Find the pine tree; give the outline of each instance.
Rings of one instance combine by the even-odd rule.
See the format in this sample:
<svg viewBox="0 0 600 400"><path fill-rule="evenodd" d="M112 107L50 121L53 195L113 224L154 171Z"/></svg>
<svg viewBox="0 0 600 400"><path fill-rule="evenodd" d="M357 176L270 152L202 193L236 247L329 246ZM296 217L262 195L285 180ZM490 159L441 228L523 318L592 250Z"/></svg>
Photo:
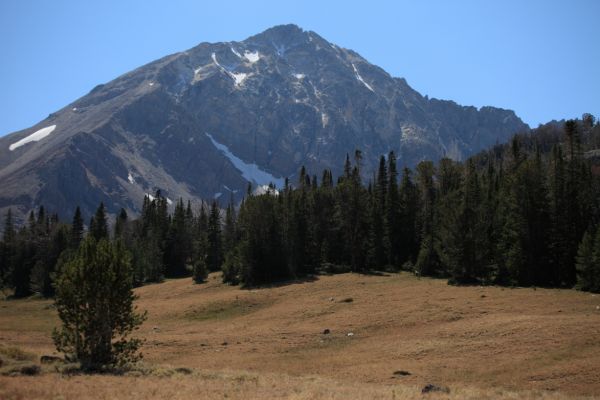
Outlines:
<svg viewBox="0 0 600 400"><path fill-rule="evenodd" d="M335 191L336 204L335 207L335 216L339 231L338 240L340 240L339 262L349 265L351 270L355 272L364 272L367 268L367 252L369 235L368 216L368 195L361 182L360 173L360 167L361 153L357 151L355 157L357 163L350 173L340 179ZM345 170L349 168L349 159L347 156Z"/></svg>
<svg viewBox="0 0 600 400"><path fill-rule="evenodd" d="M77 249L80 243L83 239L84 229L84 225L83 220L79 206L77 206L72 220L71 229L71 233L70 248Z"/></svg>
<svg viewBox="0 0 600 400"><path fill-rule="evenodd" d="M387 232L386 204L387 196L387 190L389 184L385 157L381 156L375 185L370 196L370 232L369 255L369 263L371 267L380 268L388 264L389 242Z"/></svg>
<svg viewBox="0 0 600 400"><path fill-rule="evenodd" d="M136 361L142 356L137 354L142 340L128 337L145 319L145 313L137 313L133 304L136 298L132 289L132 272L129 254L119 241L113 244L104 238L98 242L91 236L83 241L75 257L64 265L56 281L56 309L63 325L52 333L58 351L65 353L67 360L79 361L84 370L97 370L119 366Z"/></svg>
<svg viewBox="0 0 600 400"><path fill-rule="evenodd" d="M165 273L167 277L179 277L188 275L188 271L186 268L186 262L188 258L186 242L186 237L188 230L186 227L186 220L184 204L180 198L176 205L171 222L170 222L165 242L165 252L164 256L165 264Z"/></svg>
<svg viewBox="0 0 600 400"><path fill-rule="evenodd" d="M273 282L290 278L290 271L285 256L281 218L281 205L276 197L269 194L257 196L251 196L245 200L239 212L239 226L242 239L238 242L240 271L239 279L242 284L249 286Z"/></svg>
<svg viewBox="0 0 600 400"><path fill-rule="evenodd" d="M385 225L386 241L385 245L387 254L388 263L397 268L401 266L402 258L402 247L408 244L402 242L401 221L401 205L397 180L398 180L396 157L393 151L388 154L388 178L385 203Z"/></svg>
<svg viewBox="0 0 600 400"><path fill-rule="evenodd" d="M54 296L54 288L53 283L55 270L60 258L68 249L70 238L70 230L67 225L61 224L54 220L49 235L38 238L38 247L36 250L36 262L31 273L31 287L32 291L48 298ZM43 241L43 246L39 245Z"/></svg>
<svg viewBox="0 0 600 400"><path fill-rule="evenodd" d="M412 171L408 168L404 168L399 191L399 221L398 225L399 243L397 250L400 264L403 265L407 263L411 264L415 262L419 250L420 236L421 232L420 225L417 223L419 211L418 201L419 197L416 186L412 181L411 177Z"/></svg>
<svg viewBox="0 0 600 400"><path fill-rule="evenodd" d="M589 231L585 233L579 246L576 261L576 267L578 279L577 286L580 289L586 291L594 288L594 274L599 268L598 264L600 253L599 255L595 248L595 243L594 234ZM596 289L600 291L600 287Z"/></svg>
<svg viewBox="0 0 600 400"><path fill-rule="evenodd" d="M485 263L482 242L484 234L480 210L481 200L481 190L478 176L473 160L468 160L465 180L461 191L456 191L458 204L450 209L445 209L445 228L447 235L442 241L444 249L444 258L450 274L452 283L465 284L476 283L483 278L482 267Z"/></svg>
<svg viewBox="0 0 600 400"><path fill-rule="evenodd" d="M12 213L12 209L9 208L5 216L2 242L0 242L0 289L10 286L11 276L16 248L16 233Z"/></svg>
<svg viewBox="0 0 600 400"><path fill-rule="evenodd" d="M93 237L98 241L104 238L108 238L108 224L107 220L105 207L102 201L101 202L90 222L90 230L89 234Z"/></svg>
<svg viewBox="0 0 600 400"><path fill-rule="evenodd" d="M235 208L233 202L233 196L232 196L226 210L225 217L223 232L223 252L225 255L234 249L236 244L237 239L236 219Z"/></svg>
<svg viewBox="0 0 600 400"><path fill-rule="evenodd" d="M222 247L221 224L220 210L217 202L213 201L212 203L208 220L207 233L208 244L207 265L209 271L216 271L221 268L222 260Z"/></svg>
<svg viewBox="0 0 600 400"><path fill-rule="evenodd" d="M122 237L125 231L127 222L128 220L128 215L125 209L121 207L119 214L118 214L115 222L114 231L114 238L118 238Z"/></svg>
<svg viewBox="0 0 600 400"><path fill-rule="evenodd" d="M195 255L193 258L192 273L192 277L195 283L201 283L205 281L208 275L207 255L209 250L208 240L206 234L202 234L202 235L198 237L195 243Z"/></svg>
<svg viewBox="0 0 600 400"><path fill-rule="evenodd" d="M587 176L581 148L581 138L577 122L573 120L567 120L564 126L567 154L565 188L566 232L568 247L567 245L568 252L565 258L566 263L560 265L559 276L560 274L560 282L565 286L569 287L576 283L576 272L574 263L576 254L577 247L586 229L589 222L585 216L587 214L586 209L588 207L586 193L589 189L589 182L585 179Z"/></svg>
<svg viewBox="0 0 600 400"><path fill-rule="evenodd" d="M28 296L32 294L31 285L31 273L36 263L36 259L40 233L40 227L43 223L44 218L39 218L36 220L35 214L32 210L29 215L27 226L22 228L18 233L15 245L15 253L12 259L11 281L15 297L20 298ZM44 214L42 209L38 216ZM41 224L37 222L41 220Z"/></svg>
<svg viewBox="0 0 600 400"><path fill-rule="evenodd" d="M433 178L435 170L433 163L427 161L421 162L417 165L417 178L420 196L421 213L419 217L421 230L421 243L415 267L421 275L433 275L437 273L439 268L439 257L436 250L435 223L435 190Z"/></svg>

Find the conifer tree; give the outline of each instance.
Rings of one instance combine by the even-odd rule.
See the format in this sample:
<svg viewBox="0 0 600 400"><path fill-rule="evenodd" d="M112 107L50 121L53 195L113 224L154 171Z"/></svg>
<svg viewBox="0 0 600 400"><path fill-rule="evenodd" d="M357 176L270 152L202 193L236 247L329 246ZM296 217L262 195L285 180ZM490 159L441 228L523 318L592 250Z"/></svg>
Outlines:
<svg viewBox="0 0 600 400"><path fill-rule="evenodd" d="M222 262L222 243L220 210L217 202L213 200L208 218L207 235L208 242L207 265L209 271L216 271L220 269Z"/></svg>
<svg viewBox="0 0 600 400"><path fill-rule="evenodd" d="M400 214L401 212L401 206L397 181L398 177L395 152L391 151L388 155L388 179L385 203L385 218L386 248L388 263L393 266L400 267L401 263L402 246L407 246L407 243L402 243L401 222Z"/></svg>
<svg viewBox="0 0 600 400"><path fill-rule="evenodd" d="M388 184L389 184L385 157L381 156L375 185L370 196L370 242L369 246L370 266L375 268L384 266L388 264L389 242L387 233L386 204Z"/></svg>
<svg viewBox="0 0 600 400"><path fill-rule="evenodd" d="M168 277L179 277L187 275L186 262L188 258L186 251L186 235L188 231L186 227L186 221L184 204L182 199L180 198L176 205L171 222L170 222L166 238L165 251L165 257L164 255L166 270L165 272Z"/></svg>
<svg viewBox="0 0 600 400"><path fill-rule="evenodd" d="M128 337L145 320L145 313L137 313L133 303L136 298L132 289L132 271L129 254L120 242L111 243L105 237L98 242L91 235L82 242L75 258L64 264L57 278L55 305L63 326L53 331L53 338L58 351L65 353L67 360L79 361L84 370L98 370L120 366L137 361L141 356L137 352L142 343L140 339Z"/></svg>
<svg viewBox="0 0 600 400"><path fill-rule="evenodd" d="M22 227L18 235L15 252L12 263L11 279L15 297L19 298L28 296L32 294L31 285L31 273L36 263L36 255L37 245L39 242L40 226L45 218L40 218L36 219L34 211L30 211L27 227ZM37 216L44 216L43 208L41 208ZM37 221L41 221L40 225Z"/></svg>
<svg viewBox="0 0 600 400"><path fill-rule="evenodd" d="M437 271L439 267L439 258L436 250L435 223L435 190L433 178L435 169L432 162L424 161L417 164L417 178L419 190L421 211L419 216L421 231L420 235L421 239L420 247L415 267L418 272L422 275L434 275Z"/></svg>
<svg viewBox="0 0 600 400"><path fill-rule="evenodd" d="M594 288L594 272L598 273L598 264L600 253L599 255L595 248L595 235L589 231L585 233L579 246L576 261L576 265L578 280L577 286L582 290L590 290ZM596 289L600 290L600 287Z"/></svg>
<svg viewBox="0 0 600 400"><path fill-rule="evenodd" d="M128 215L125 209L121 207L119 214L118 214L115 222L114 231L114 238L118 238L122 237L125 231L127 222L128 220Z"/></svg>
<svg viewBox="0 0 600 400"><path fill-rule="evenodd" d="M107 220L105 207L102 201L101 202L90 222L90 230L89 234L93 237L98 241L104 238L108 238L108 224Z"/></svg>
<svg viewBox="0 0 600 400"><path fill-rule="evenodd" d="M206 234L201 234L197 239L195 243L195 255L193 258L192 273L192 277L195 283L201 283L205 281L208 275L208 268L207 261L209 248L207 236Z"/></svg>
<svg viewBox="0 0 600 400"><path fill-rule="evenodd" d="M482 239L484 234L482 227L482 220L480 212L481 198L481 192L478 175L473 160L468 160L465 180L461 191L457 191L458 203L453 209L446 209L446 227L447 236L442 240L444 249L444 258L450 274L452 283L465 284L478 282L483 279L482 267L486 262L483 257Z"/></svg>
<svg viewBox="0 0 600 400"><path fill-rule="evenodd" d="M13 219L12 211L9 207L5 216L2 240L0 243L0 289L10 286L9 282L11 281L11 275L16 248L16 232Z"/></svg>
<svg viewBox="0 0 600 400"><path fill-rule="evenodd" d="M234 249L237 239L236 221L236 217L235 208L233 202L233 194L226 209L224 226L223 229L223 252L225 255Z"/></svg>
<svg viewBox="0 0 600 400"><path fill-rule="evenodd" d="M417 222L417 218L419 210L418 199L419 198L416 186L411 179L411 170L408 168L404 168L399 191L399 219L398 230L399 238L398 255L400 264L411 263L415 262L419 249L421 231Z"/></svg>
<svg viewBox="0 0 600 400"><path fill-rule="evenodd" d="M32 291L46 297L50 297L54 296L54 290L53 283L55 270L60 258L68 248L70 237L70 230L68 226L55 221L51 226L51 230L48 235L40 238L36 252L36 262L31 273L31 287ZM45 242L43 246L38 246L41 241Z"/></svg>
<svg viewBox="0 0 600 400"><path fill-rule="evenodd" d="M79 245L83 238L84 230L84 226L83 219L81 213L80 207L77 206L72 220L71 229L71 234L70 247L74 249L78 248Z"/></svg>

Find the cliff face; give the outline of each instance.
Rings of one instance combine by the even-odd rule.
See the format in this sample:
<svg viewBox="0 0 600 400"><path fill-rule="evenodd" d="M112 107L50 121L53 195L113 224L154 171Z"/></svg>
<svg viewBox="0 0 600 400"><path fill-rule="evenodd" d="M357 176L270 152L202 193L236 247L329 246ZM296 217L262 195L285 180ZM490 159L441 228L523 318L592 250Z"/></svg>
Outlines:
<svg viewBox="0 0 600 400"><path fill-rule="evenodd" d="M293 177L303 164L314 174L328 167L338 174L346 154L362 149L366 171L376 167L379 156L393 150L398 156L400 165L412 166L422 159L436 160L444 156L460 159L498 142L505 142L513 133L529 128L511 111L488 107L462 107L453 102L425 98L408 86L404 79L394 78L353 51L334 46L315 33L288 25L275 27L241 42L203 43L187 51L171 55L139 68L93 90L31 128L0 138L0 209L3 213L9 206L21 216L40 203L64 216L70 216L78 204L88 217L102 200L112 213L123 207L133 213L139 211L144 194L160 189L171 199L203 199L241 197L249 181L254 184L282 183L284 177Z"/></svg>

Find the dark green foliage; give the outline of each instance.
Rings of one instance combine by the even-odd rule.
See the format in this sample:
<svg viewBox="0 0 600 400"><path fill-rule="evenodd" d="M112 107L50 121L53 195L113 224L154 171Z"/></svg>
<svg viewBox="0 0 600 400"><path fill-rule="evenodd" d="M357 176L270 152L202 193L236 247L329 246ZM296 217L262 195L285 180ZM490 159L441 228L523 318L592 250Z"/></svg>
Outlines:
<svg viewBox="0 0 600 400"><path fill-rule="evenodd" d="M220 269L222 261L222 250L221 222L220 209L217 202L213 201L211 206L210 213L208 218L207 231L208 248L207 249L206 265L209 271L216 271Z"/></svg>
<svg viewBox="0 0 600 400"><path fill-rule="evenodd" d="M209 270L207 265L208 241L205 235L201 235L199 239L196 242L197 249L195 250L196 254L194 258L192 272L192 277L195 283L201 283L205 281L208 275Z"/></svg>
<svg viewBox="0 0 600 400"><path fill-rule="evenodd" d="M399 264L404 265L407 263L414 263L418 253L420 240L418 220L418 213L419 209L418 202L418 190L411 178L412 173L410 169L404 168L399 191L399 223L397 228L399 237L398 238L399 243L396 249L399 259Z"/></svg>
<svg viewBox="0 0 600 400"><path fill-rule="evenodd" d="M380 269L395 270L402 268L424 275L448 278L450 283L572 287L576 282L583 290L598 290L597 244L589 242L600 222L600 127L590 115L581 121L568 121L562 128L555 124L538 127L534 133L516 135L510 143L496 146L461 163L445 158L436 165L429 161L419 163L414 172L404 167L399 184L394 152L381 158L377 172L365 187L361 174L362 152L355 152L353 163L347 154L342 175L335 182L330 170L323 171L320 182L303 167L299 172L297 184L294 188L288 179L280 193L272 186L262 195L252 195L252 184L248 190L248 197L236 208L231 200L224 211L214 202L200 205L197 213L181 199L169 210L168 201L158 190L154 196L146 196L140 218L129 221L124 209L116 216L114 234L132 253L133 284L138 285L170 277L191 276L197 282L204 282L208 271L223 270L223 280L232 284L255 285L310 276L318 272L351 271L365 273ZM70 232L41 206L37 213L32 212L26 226L17 231L11 217L7 214L4 239L0 244L0 274L5 285L14 290L15 296L26 296L34 291L50 296L54 266L69 263L84 234L81 213L76 210ZM89 237L108 237L105 211L102 203L91 221Z"/></svg>
<svg viewBox="0 0 600 400"><path fill-rule="evenodd" d="M2 240L0 243L0 289L11 286L11 273L13 269L14 258L16 249L16 239L17 233L15 229L12 213L12 210L9 208L5 216Z"/></svg>
<svg viewBox="0 0 600 400"><path fill-rule="evenodd" d="M133 240L124 239L124 240L131 252L133 269L133 280L135 287L145 283L156 282L161 282L164 278L163 254L161 250L161 243L156 234L151 233L142 238L138 236L134 237Z"/></svg>
<svg viewBox="0 0 600 400"><path fill-rule="evenodd" d="M80 362L84 370L98 370L109 367L121 366L138 360L141 356L137 352L142 340L128 337L145 320L145 314L136 313L133 303L136 298L132 290L133 285L130 255L120 242L111 243L105 237L98 242L91 234L82 243L74 257L63 265L56 281L56 309L63 325L52 333L58 351L65 353L67 359Z"/></svg>
<svg viewBox="0 0 600 400"><path fill-rule="evenodd" d="M68 226L54 222L46 235L39 237L39 243L43 243L42 247L38 245L36 257L36 262L31 273L31 290L45 297L52 297L54 294L53 279L56 265L64 251L68 249L69 244L70 230Z"/></svg>
<svg viewBox="0 0 600 400"><path fill-rule="evenodd" d="M242 259L240 253L240 246L237 246L232 249L226 254L224 263L222 267L223 274L222 276L223 282L228 283L232 285L236 285L240 283L240 279L243 268Z"/></svg>
<svg viewBox="0 0 600 400"><path fill-rule="evenodd" d="M235 207L233 201L233 195L227 207L225 215L225 220L223 230L223 253L226 255L235 248L235 246L238 240L238 235L236 223L236 214Z"/></svg>
<svg viewBox="0 0 600 400"><path fill-rule="evenodd" d="M119 213L116 218L114 228L114 238L122 238L125 232L126 225L128 220L128 215L125 209L121 208L120 212Z"/></svg>
<svg viewBox="0 0 600 400"><path fill-rule="evenodd" d="M284 248L282 227L279 218L281 206L276 195L267 194L259 196L251 196L246 199L239 213L239 227L241 236L238 246L241 262L239 276L239 281L247 285L257 285L286 279L292 277L286 260Z"/></svg>
<svg viewBox="0 0 600 400"><path fill-rule="evenodd" d="M600 293L600 228L595 234L589 231L585 233L579 246L576 261L576 267L578 279L577 283L577 287L582 290Z"/></svg>
<svg viewBox="0 0 600 400"><path fill-rule="evenodd" d="M417 178L419 190L420 210L418 218L420 229L420 241L421 243L415 266L417 271L422 275L434 275L438 273L440 267L438 251L436 250L438 238L436 236L436 215L435 211L436 191L434 184L434 177L435 169L433 163L425 160L417 165Z"/></svg>
<svg viewBox="0 0 600 400"><path fill-rule="evenodd" d="M108 238L108 223L106 213L105 205L101 202L99 206L96 211L95 215L91 218L90 223L89 234L93 237L98 241L104 238Z"/></svg>
<svg viewBox="0 0 600 400"><path fill-rule="evenodd" d="M84 225L83 220L79 206L77 206L72 220L71 229L71 234L70 247L73 249L77 249L80 243L83 239L84 231Z"/></svg>
<svg viewBox="0 0 600 400"><path fill-rule="evenodd" d="M482 195L478 175L472 160L468 160L467 165L467 170L465 174L465 182L458 188L450 188L446 200L445 217L442 223L444 236L441 242L443 260L450 276L450 282L460 284L470 284L488 280L484 266L486 264L484 248L485 234L482 211Z"/></svg>
<svg viewBox="0 0 600 400"><path fill-rule="evenodd" d="M389 247L387 219L388 216L386 207L388 184L387 168L385 158L381 156L375 185L370 192L369 200L370 206L370 223L368 263L370 267L380 267L388 264L390 247Z"/></svg>
<svg viewBox="0 0 600 400"><path fill-rule="evenodd" d="M398 177L396 161L396 157L393 151L388 154L387 166L388 174L386 196L384 204L384 219L385 247L387 255L388 263L394 267L399 268L405 260L403 248L408 247L408 243L404 242L402 238L402 205L398 183Z"/></svg>
<svg viewBox="0 0 600 400"><path fill-rule="evenodd" d="M181 198L177 203L172 217L170 223L167 223L168 228L168 232L166 237L165 252L164 258L166 267L165 273L167 277L180 277L188 275L186 264L190 256L187 241L192 229L186 225L186 214L183 201Z"/></svg>

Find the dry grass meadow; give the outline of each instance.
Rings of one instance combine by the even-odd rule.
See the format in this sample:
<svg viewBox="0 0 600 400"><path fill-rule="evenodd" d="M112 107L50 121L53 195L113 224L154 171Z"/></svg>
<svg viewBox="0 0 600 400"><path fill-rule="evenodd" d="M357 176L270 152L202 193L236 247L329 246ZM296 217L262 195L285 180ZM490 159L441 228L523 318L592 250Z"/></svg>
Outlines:
<svg viewBox="0 0 600 400"><path fill-rule="evenodd" d="M351 274L320 276L313 281L249 290L223 285L218 274L211 274L207 284L196 285L188 278L138 288L138 308L147 310L149 317L139 332L147 341L143 349L145 367L124 375L67 375L53 372L53 366L43 366L43 374L35 376L0 376L0 399L266 399L275 398L298 399L576 399L600 396L600 296L570 290L448 286L443 280L421 279L404 273L376 276ZM31 360L55 353L49 333L58 322L51 301L36 299L0 301L0 345L5 349L17 348L32 354ZM450 393L421 394L421 388L428 383L449 387Z"/></svg>

